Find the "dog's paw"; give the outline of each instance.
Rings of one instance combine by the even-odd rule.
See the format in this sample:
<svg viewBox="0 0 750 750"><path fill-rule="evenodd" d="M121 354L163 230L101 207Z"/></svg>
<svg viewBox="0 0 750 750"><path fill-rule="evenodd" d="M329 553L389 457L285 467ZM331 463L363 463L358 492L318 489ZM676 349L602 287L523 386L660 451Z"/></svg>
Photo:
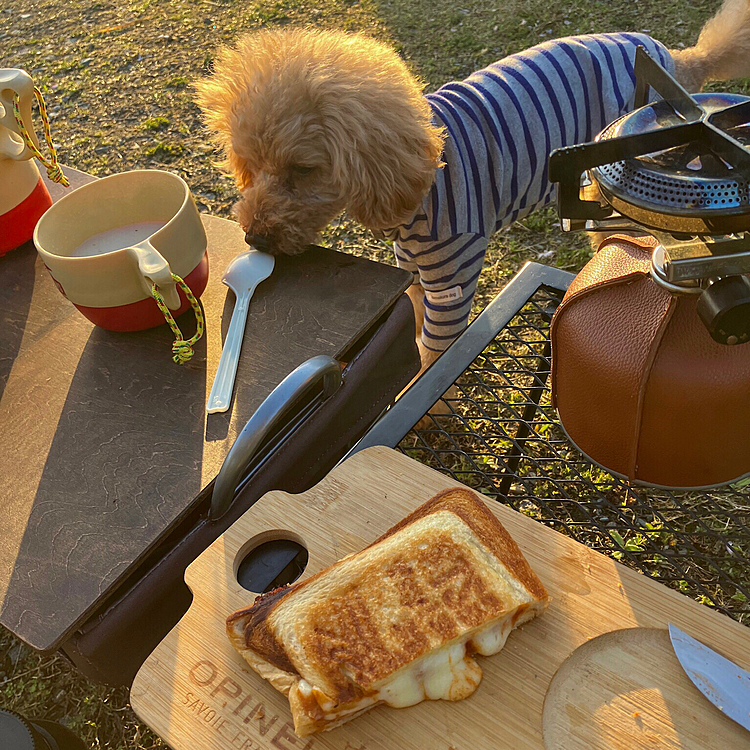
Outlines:
<svg viewBox="0 0 750 750"><path fill-rule="evenodd" d="M448 420L455 412L454 406L459 396L456 386L452 385L443 395L418 422L414 425L414 429L420 431L446 430Z"/></svg>
<svg viewBox="0 0 750 750"><path fill-rule="evenodd" d="M453 414L454 410L451 405L455 403L459 396L456 386L452 384L443 395L415 425L413 429L421 431L438 430L446 427L445 421ZM423 345L420 337L417 337L417 344L422 365L419 372L398 398L404 397L413 384L423 376L429 368L439 357L441 353L427 348Z"/></svg>

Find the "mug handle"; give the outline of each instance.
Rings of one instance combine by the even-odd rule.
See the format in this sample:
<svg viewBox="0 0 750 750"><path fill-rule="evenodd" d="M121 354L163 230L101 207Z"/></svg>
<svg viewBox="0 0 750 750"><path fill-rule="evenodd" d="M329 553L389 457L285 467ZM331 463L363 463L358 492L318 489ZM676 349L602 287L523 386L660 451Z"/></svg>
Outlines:
<svg viewBox="0 0 750 750"><path fill-rule="evenodd" d="M11 132L20 135L13 111L14 96L18 94L20 98L19 106L21 118L34 144L39 148L39 141L32 127L31 116L34 88L33 81L29 75L20 69L0 69L0 100L4 113L0 120L0 158L7 158L15 160L29 160L33 154L22 142L11 137Z"/></svg>
<svg viewBox="0 0 750 750"><path fill-rule="evenodd" d="M181 303L175 282L172 276L172 272L168 262L147 240L135 246L128 248L136 260L140 272L143 277L143 283L147 293L151 296L151 282L156 284L165 302L170 309L175 310L179 308Z"/></svg>

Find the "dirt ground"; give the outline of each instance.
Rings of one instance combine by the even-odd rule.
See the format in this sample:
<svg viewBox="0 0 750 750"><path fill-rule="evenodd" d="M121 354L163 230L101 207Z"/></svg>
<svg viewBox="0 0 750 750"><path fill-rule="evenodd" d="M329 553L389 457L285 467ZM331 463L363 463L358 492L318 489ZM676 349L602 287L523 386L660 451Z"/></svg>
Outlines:
<svg viewBox="0 0 750 750"><path fill-rule="evenodd" d="M190 82L209 71L216 49L244 31L283 23L365 31L394 44L431 89L508 54L548 38L592 31L647 31L671 46L687 46L695 39L700 25L716 8L719 0L601 0L460 0L458 5L441 0L122 0L0 0L0 67L24 68L43 90L61 162L101 176L136 168L158 167L175 171L188 181L202 210L228 217L236 195L233 184L212 165L214 153L192 99ZM0 628L0 705L37 717L48 716L70 725L94 748L141 750L165 746L137 721L127 705L127 692L94 686L82 678L60 657L37 655ZM575 271L590 255L586 239L561 235L552 208L515 225L492 240L477 298L477 308L485 305L525 260L537 260ZM391 249L344 216L325 233L324 242L335 248L392 263ZM743 92L741 82L730 87Z"/></svg>

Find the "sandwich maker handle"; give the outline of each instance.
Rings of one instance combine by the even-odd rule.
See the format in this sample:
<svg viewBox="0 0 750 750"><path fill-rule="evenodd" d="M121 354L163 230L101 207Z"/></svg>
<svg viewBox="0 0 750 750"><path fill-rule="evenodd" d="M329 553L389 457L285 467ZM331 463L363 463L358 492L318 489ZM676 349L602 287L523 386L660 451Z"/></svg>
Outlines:
<svg viewBox="0 0 750 750"><path fill-rule="evenodd" d="M289 413L302 394L322 381L324 398L328 398L340 387L342 380L340 364L328 355L318 355L301 364L280 382L261 404L243 428L226 457L216 478L213 488L209 519L216 520L223 516L231 505L237 485L241 480L246 469L264 439Z"/></svg>

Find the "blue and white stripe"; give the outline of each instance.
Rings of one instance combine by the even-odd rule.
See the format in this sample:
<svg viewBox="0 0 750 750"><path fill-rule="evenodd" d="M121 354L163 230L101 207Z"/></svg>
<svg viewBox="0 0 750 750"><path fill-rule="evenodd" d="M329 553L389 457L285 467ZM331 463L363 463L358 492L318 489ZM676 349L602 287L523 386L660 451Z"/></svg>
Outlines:
<svg viewBox="0 0 750 750"><path fill-rule="evenodd" d="M447 134L443 155L444 166L437 170L434 185L411 221L385 233L394 243L398 265L415 273L425 290L425 320L421 341L430 349L443 351L465 328L490 235L553 200L556 194L548 179L548 157L553 149L593 139L606 125L632 108L635 85L633 68L636 46L641 46L671 73L675 67L666 47L644 34L621 33L571 37L547 42L505 58L459 82L450 82L427 97L437 124L444 127ZM455 290L449 302L430 300L433 292Z"/></svg>

